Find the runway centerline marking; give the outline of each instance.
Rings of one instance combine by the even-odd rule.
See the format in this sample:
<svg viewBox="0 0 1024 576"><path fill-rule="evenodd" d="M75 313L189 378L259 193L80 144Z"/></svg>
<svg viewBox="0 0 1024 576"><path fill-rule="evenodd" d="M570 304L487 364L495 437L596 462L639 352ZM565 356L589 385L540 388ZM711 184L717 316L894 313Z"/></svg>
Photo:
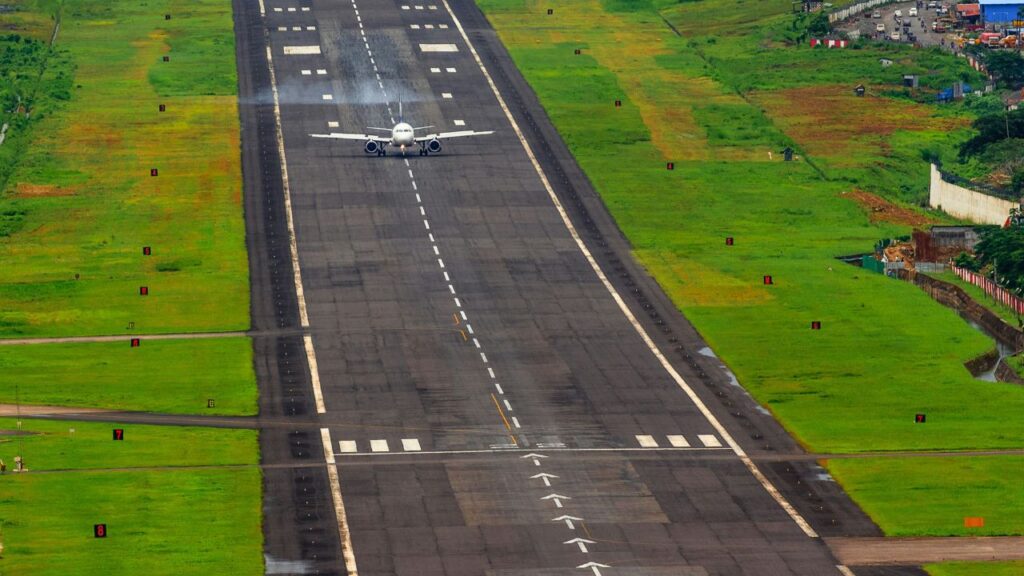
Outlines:
<svg viewBox="0 0 1024 576"><path fill-rule="evenodd" d="M574 226L517 122L461 23L447 0L441 0L487 82L529 159L569 233L599 279L642 340L664 369L717 431L758 481L808 537L817 538L818 534L802 516L768 479L689 385L667 359L648 334L604 273Z"/></svg>

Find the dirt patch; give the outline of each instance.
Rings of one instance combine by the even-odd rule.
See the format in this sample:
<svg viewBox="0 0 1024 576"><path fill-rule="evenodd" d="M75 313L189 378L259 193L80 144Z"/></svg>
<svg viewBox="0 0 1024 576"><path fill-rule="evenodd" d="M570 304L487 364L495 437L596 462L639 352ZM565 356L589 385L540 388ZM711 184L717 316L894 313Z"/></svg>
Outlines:
<svg viewBox="0 0 1024 576"><path fill-rule="evenodd" d="M21 182L16 185L15 192L16 196L21 197L50 197L71 196L76 193L76 189L72 188L65 188L57 186L32 184Z"/></svg>
<svg viewBox="0 0 1024 576"><path fill-rule="evenodd" d="M921 227L931 224L938 223L938 221L918 212L894 204L874 194L857 189L841 194L841 197L852 199L867 211L871 223L887 222L917 227Z"/></svg>
<svg viewBox="0 0 1024 576"><path fill-rule="evenodd" d="M935 117L927 105L881 97L856 97L849 86L828 85L805 87L752 94L752 98L763 107L783 131L795 140L812 156L835 159L845 163L858 163L857 154L867 154L884 157L890 154L885 139L896 131L949 131L967 125L967 119Z"/></svg>

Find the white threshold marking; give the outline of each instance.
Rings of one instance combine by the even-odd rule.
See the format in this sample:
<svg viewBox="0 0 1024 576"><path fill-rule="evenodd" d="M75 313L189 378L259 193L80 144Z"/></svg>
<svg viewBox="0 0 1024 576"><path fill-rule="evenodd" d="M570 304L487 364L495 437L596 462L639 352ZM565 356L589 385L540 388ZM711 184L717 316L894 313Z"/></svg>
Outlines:
<svg viewBox="0 0 1024 576"><path fill-rule="evenodd" d="M406 439L402 439L403 450L413 452L417 452L421 451L421 446L419 440L414 438L408 438Z"/></svg>
<svg viewBox="0 0 1024 576"><path fill-rule="evenodd" d="M808 537L817 538L818 534L800 514L765 476L696 393L674 368L650 337L625 303L621 296L610 282L573 225L514 117L462 25L447 0L441 1L470 51L515 133L567 229L593 270L640 337L665 370L690 399L764 488L795 522Z"/></svg>
<svg viewBox="0 0 1024 576"><path fill-rule="evenodd" d="M292 29L292 31L300 31L303 29L299 26L293 26Z"/></svg>
<svg viewBox="0 0 1024 576"><path fill-rule="evenodd" d="M411 23L410 28L416 30L420 29L420 25L416 24L412 24Z"/></svg>
<svg viewBox="0 0 1024 576"><path fill-rule="evenodd" d="M659 447L657 442L652 435L635 435L636 439L641 447L646 448L654 448Z"/></svg>
<svg viewBox="0 0 1024 576"><path fill-rule="evenodd" d="M321 54L321 47L317 44L312 46L283 46L283 55L317 55Z"/></svg>
<svg viewBox="0 0 1024 576"><path fill-rule="evenodd" d="M431 67L433 68L430 68L431 73L440 73L440 68L436 67Z"/></svg>
<svg viewBox="0 0 1024 576"><path fill-rule="evenodd" d="M386 439L375 439L370 441L371 452L389 452L389 448L388 443Z"/></svg>
<svg viewBox="0 0 1024 576"><path fill-rule="evenodd" d="M329 128L337 128L340 126L339 122L335 121L328 121L328 123L327 123Z"/></svg>
<svg viewBox="0 0 1024 576"><path fill-rule="evenodd" d="M300 71L301 73L301 75L312 75L312 70L304 69Z"/></svg>
<svg viewBox="0 0 1024 576"><path fill-rule="evenodd" d="M456 73L456 68L452 67L448 67L444 70L449 73Z"/></svg>
<svg viewBox="0 0 1024 576"><path fill-rule="evenodd" d="M454 44L447 43L437 44L423 44L419 44L421 52L428 53L441 53L458 52L458 47Z"/></svg>
<svg viewBox="0 0 1024 576"><path fill-rule="evenodd" d="M457 119L453 121L453 124L456 126L465 126L465 121L460 119Z"/></svg>
<svg viewBox="0 0 1024 576"><path fill-rule="evenodd" d="M446 93L442 93L442 98L445 99L452 99L453 97L451 93L450 93L444 92Z"/></svg>
<svg viewBox="0 0 1024 576"><path fill-rule="evenodd" d="M357 441L343 440L339 442L339 452L344 453L354 453L358 452Z"/></svg>
<svg viewBox="0 0 1024 576"><path fill-rule="evenodd" d="M308 31L315 31L316 29L316 27L314 26L307 26L306 29Z"/></svg>
<svg viewBox="0 0 1024 576"><path fill-rule="evenodd" d="M283 26L280 26L276 29L279 31L287 31L287 27Z"/></svg>
<svg viewBox="0 0 1024 576"><path fill-rule="evenodd" d="M316 71L317 75L325 75L327 74L327 70L325 69L317 69Z"/></svg>
<svg viewBox="0 0 1024 576"><path fill-rule="evenodd" d="M447 29L450 27L446 24L440 24L437 26L441 29Z"/></svg>
<svg viewBox="0 0 1024 576"><path fill-rule="evenodd" d="M721 442L713 435L707 434L705 435L698 435L698 438L705 447L711 447L713 448L722 446Z"/></svg>
<svg viewBox="0 0 1024 576"><path fill-rule="evenodd" d="M667 438L672 446L678 448L684 448L690 446L689 442L681 435L668 435Z"/></svg>
<svg viewBox="0 0 1024 576"><path fill-rule="evenodd" d="M724 446L720 448L673 448L669 447L647 448L636 447L582 448L573 448L567 447L562 443L548 445L544 444L542 449L547 452L596 453L625 453L678 452L697 453L708 452L731 453L729 447ZM347 453L346 456L353 457L396 456L405 455L410 456L425 455L444 455L510 453L520 453L540 449L542 445L533 448L521 448L514 445L502 445L485 449L444 450L411 452L361 452Z"/></svg>
<svg viewBox="0 0 1024 576"><path fill-rule="evenodd" d="M333 100L333 95L329 94L323 94L322 96L322 100L329 101L329 100Z"/></svg>
<svg viewBox="0 0 1024 576"><path fill-rule="evenodd" d="M309 12L310 11L310 7L303 7L302 6L301 11L305 12Z"/></svg>
<svg viewBox="0 0 1024 576"><path fill-rule="evenodd" d="M286 9L288 10L286 11L291 12L295 12L296 10L296 8L292 7L290 7Z"/></svg>
<svg viewBox="0 0 1024 576"><path fill-rule="evenodd" d="M274 12L282 12L283 10L283 9L279 7L275 7L273 8Z"/></svg>
<svg viewBox="0 0 1024 576"><path fill-rule="evenodd" d="M426 24L425 26L424 24L424 29L433 29L434 27L434 25L430 24Z"/></svg>

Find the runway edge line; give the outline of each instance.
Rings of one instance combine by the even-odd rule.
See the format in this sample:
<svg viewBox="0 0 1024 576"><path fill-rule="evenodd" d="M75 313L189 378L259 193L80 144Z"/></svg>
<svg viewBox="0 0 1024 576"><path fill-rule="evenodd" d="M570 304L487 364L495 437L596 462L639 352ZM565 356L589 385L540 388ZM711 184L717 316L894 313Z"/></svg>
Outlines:
<svg viewBox="0 0 1024 576"><path fill-rule="evenodd" d="M758 468L727 430L669 362L630 310L604 273L575 228L518 124L462 25L447 0L441 0L474 58L532 164L552 202L555 206L565 226L597 276L635 330L666 371L725 440L748 469L771 496L786 512L808 537L819 538L818 534Z"/></svg>
<svg viewBox="0 0 1024 576"><path fill-rule="evenodd" d="M286 215L289 237L290 251L294 273L294 281L302 328L308 328L309 324L303 290L291 201L279 100L271 47L268 41L266 48L266 56L273 97L277 145L281 159L282 181L285 200ZM358 576L358 572L340 486L340 480L328 434L324 434L324 455L329 477L342 550L348 576ZM316 359L311 336L307 335L304 339L308 364L317 405L317 411L320 415L326 412L321 389Z"/></svg>

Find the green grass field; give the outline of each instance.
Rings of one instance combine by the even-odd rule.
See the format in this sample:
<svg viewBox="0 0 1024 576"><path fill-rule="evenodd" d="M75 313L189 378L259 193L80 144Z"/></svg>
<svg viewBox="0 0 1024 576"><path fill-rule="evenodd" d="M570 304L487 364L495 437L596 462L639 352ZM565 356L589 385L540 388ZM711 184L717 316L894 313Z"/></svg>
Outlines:
<svg viewBox="0 0 1024 576"><path fill-rule="evenodd" d="M10 475L3 477L4 491L0 504L5 549L0 568L12 574L90 575L95 574L263 574L260 518L260 471L254 468L225 470L92 472ZM93 538L93 524L107 523L108 538Z"/></svg>
<svg viewBox="0 0 1024 576"><path fill-rule="evenodd" d="M17 214L17 221L0 240L0 301L0 336L39 336L125 333L133 321L136 333L245 329L248 325L248 277L241 203L239 139L231 9L227 0L157 0L146 2L89 0L65 4L58 46L74 62L74 87L65 106L33 125L27 152L0 195L0 213ZM153 256L142 256L142 246L152 246ZM149 287L149 296L139 296L140 285ZM24 0L18 4L30 8L38 2ZM167 112L158 113L158 104L166 104ZM158 177L150 177L150 168L158 169ZM0 13L0 25L10 16Z"/></svg>
<svg viewBox="0 0 1024 576"><path fill-rule="evenodd" d="M144 340L139 348L131 348L127 340L119 342L0 346L0 403L14 403L18 394L23 404L70 406L191 414L251 415L257 412L257 389L252 368L252 350L249 338L219 338L204 340ZM215 399L215 408L207 408L207 399Z"/></svg>
<svg viewBox="0 0 1024 576"><path fill-rule="evenodd" d="M981 562L959 562L953 563L931 564L925 566L926 571L933 576L1018 576L1024 573L1024 562L1018 561L1016 562L1001 562L997 563Z"/></svg>
<svg viewBox="0 0 1024 576"><path fill-rule="evenodd" d="M258 450L256 431L62 421L25 420L22 426L25 436L0 435L0 456L12 470L14 454L24 454L30 473L0 475L0 538L5 548L0 570L3 574L261 574L260 473L256 467ZM240 467L184 470L137 469L149 466L226 466ZM93 538L92 525L106 522L110 534L104 541ZM124 441L113 442L111 430L116 426L125 429ZM15 419L0 419L0 431L16 429Z"/></svg>
<svg viewBox="0 0 1024 576"><path fill-rule="evenodd" d="M152 466L191 466L254 465L258 463L257 433L253 430L224 429L89 422L23 418L21 430L31 434L19 435L0 435L0 458L6 462L9 470L13 470L13 457L22 453L30 470L38 471L130 468ZM0 418L0 431L18 430L15 418ZM113 441L112 428L124 429L124 441Z"/></svg>
<svg viewBox="0 0 1024 576"><path fill-rule="evenodd" d="M31 121L13 125L0 157L0 337L126 334L122 342L87 344L47 344L0 347L0 401L192 414L255 414L257 397L250 339L241 337L200 340L143 341L141 348L129 348L127 334L242 330L248 327L249 291L242 204L233 25L229 0L9 0L0 16L4 30L48 41L59 5L61 28ZM0 574L262 574L261 485L256 431L24 420L29 436L0 435L0 456L13 468L13 455L23 454L32 473L0 476ZM110 537L93 539L92 525L106 522ZM126 429L123 443L110 439L114 426ZM9 59L0 62L5 78L11 75ZM4 419L0 428L11 430L15 422Z"/></svg>
<svg viewBox="0 0 1024 576"><path fill-rule="evenodd" d="M859 82L884 82L890 73L866 70L862 53L784 47L775 37L790 3L716 0L676 4L664 14L687 34L698 25L700 36L675 36L648 2L572 0L547 17L541 4L513 0L478 1L631 243L636 255L745 385L805 446L816 451L925 450L1024 446L1024 428L1009 425L1024 408L1024 388L975 381L961 364L992 347L992 343L913 286L840 263L833 257L870 250L877 239L909 233L909 225L869 223L865 210L842 194L858 187L897 200L915 201L928 184L920 146L951 148L970 117L961 109L940 109L902 97L873 96L871 114L849 114L852 86ZM874 512L895 501L917 508L924 518L950 505L949 499L922 499L907 486L894 486L887 502L861 487L890 477L886 461L873 466L851 459L843 470L857 502ZM959 495L968 498L1006 475L998 459L964 459L979 479ZM820 173L804 159L782 163L779 150L790 142L809 155ZM934 66L937 54L906 52L907 67ZM748 76L738 61L773 77L754 86L738 81ZM960 64L943 57L948 68L927 81L939 84L961 72ZM1024 518L1010 518L997 529L1019 534ZM980 515L997 516L993 501L978 497ZM902 529L881 513L875 516L886 530ZM913 424L916 412L928 413L927 426ZM812 319L822 321L821 332L808 329ZM774 286L761 285L762 275L773 275ZM864 62L844 69L845 57ZM675 171L665 171L665 161L675 161ZM831 151L816 139L837 143ZM735 237L735 246L726 247L724 237Z"/></svg>

